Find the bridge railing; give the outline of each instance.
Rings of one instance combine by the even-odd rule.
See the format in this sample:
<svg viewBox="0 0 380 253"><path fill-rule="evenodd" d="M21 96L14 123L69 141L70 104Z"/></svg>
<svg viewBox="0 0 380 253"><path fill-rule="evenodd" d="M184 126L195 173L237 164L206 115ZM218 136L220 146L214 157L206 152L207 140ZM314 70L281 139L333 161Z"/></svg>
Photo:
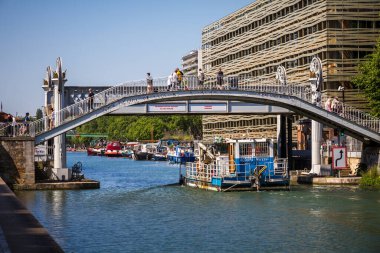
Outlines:
<svg viewBox="0 0 380 253"><path fill-rule="evenodd" d="M263 93L272 93L278 95L286 95L298 98L311 104L311 91L308 85L307 86L291 83L284 85L277 84L275 80L264 79L249 77L228 76L221 79L214 77L206 77L202 85L197 76L184 76L181 82L172 83L168 78L158 78L153 80L153 91L147 88L147 84L146 80L140 80L123 83L117 85L94 95L93 100L93 106L91 103L91 98L88 97L49 115L36 121L30 123L26 131L20 131L24 124L19 124L14 128L19 129L11 134L16 136L25 135L36 136L55 127L66 123L83 116L92 111L108 105L125 97L146 94L150 92L167 92L181 90L228 90L249 91ZM341 104L343 113L338 115L376 132L380 132L380 120L366 113L346 105ZM0 128L0 135L7 135L8 131L6 127ZM325 99L322 103L324 106Z"/></svg>
<svg viewBox="0 0 380 253"><path fill-rule="evenodd" d="M380 119L377 118L367 113L357 109L340 101L338 101L336 106L334 107L336 108L331 108L331 103L329 107L326 103L328 99L332 99L328 96L324 95L323 97L322 95L322 107L326 110L331 112L337 114L343 118L348 120L354 122L359 125L365 127L374 131L380 133Z"/></svg>

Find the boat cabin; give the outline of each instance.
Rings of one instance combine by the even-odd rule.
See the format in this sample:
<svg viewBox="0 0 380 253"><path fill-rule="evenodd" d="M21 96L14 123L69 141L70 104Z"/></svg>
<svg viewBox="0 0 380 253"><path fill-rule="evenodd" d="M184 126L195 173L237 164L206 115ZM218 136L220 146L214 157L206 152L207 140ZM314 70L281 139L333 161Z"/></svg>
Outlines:
<svg viewBox="0 0 380 253"><path fill-rule="evenodd" d="M200 155L199 160L195 163L187 164L186 169L186 174L185 179L188 185L197 187L201 186L208 189L221 190L228 188L239 187L253 187L258 185L263 186L288 185L289 181L287 167L287 159L276 159L274 155L274 147L272 139L254 139L232 140L232 139L208 148L203 145L198 145L201 150L199 151Z"/></svg>

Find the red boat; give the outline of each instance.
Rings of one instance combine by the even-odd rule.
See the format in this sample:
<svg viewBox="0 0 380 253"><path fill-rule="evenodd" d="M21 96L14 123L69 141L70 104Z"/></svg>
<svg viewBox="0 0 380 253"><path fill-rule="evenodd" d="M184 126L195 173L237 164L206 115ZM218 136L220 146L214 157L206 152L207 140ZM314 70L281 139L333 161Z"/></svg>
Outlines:
<svg viewBox="0 0 380 253"><path fill-rule="evenodd" d="M87 155L90 156L100 156L104 155L104 153L105 149L103 148L99 148L96 147L92 148L87 148Z"/></svg>
<svg viewBox="0 0 380 253"><path fill-rule="evenodd" d="M122 155L122 147L119 141L116 141L108 143L105 151L104 155L110 157L121 157Z"/></svg>

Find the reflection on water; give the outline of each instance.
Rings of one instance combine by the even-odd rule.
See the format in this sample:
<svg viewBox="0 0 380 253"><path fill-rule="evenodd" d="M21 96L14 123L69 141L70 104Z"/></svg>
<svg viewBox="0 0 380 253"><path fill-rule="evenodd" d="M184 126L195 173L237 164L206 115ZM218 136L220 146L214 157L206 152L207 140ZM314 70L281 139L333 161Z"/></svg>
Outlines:
<svg viewBox="0 0 380 253"><path fill-rule="evenodd" d="M293 187L291 191L278 191L218 193L178 186L163 186L178 182L178 167L162 162L134 161L120 158L89 157L81 153L69 153L68 158L68 165L81 161L87 177L101 181L101 189L93 190L17 192L20 198L57 240L66 252L235 252L377 252L380 247L380 192L363 191L355 187Z"/></svg>

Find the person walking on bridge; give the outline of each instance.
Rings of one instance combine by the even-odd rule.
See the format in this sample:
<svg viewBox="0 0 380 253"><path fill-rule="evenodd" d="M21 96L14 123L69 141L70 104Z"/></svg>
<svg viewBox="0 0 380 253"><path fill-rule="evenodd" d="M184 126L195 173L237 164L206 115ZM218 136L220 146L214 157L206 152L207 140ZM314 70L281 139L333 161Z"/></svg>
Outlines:
<svg viewBox="0 0 380 253"><path fill-rule="evenodd" d="M89 110L93 110L94 108L94 94L91 88L89 88L89 92L88 96L89 100L88 101L88 108Z"/></svg>
<svg viewBox="0 0 380 253"><path fill-rule="evenodd" d="M200 68L198 72L198 89L203 89L203 87L205 79L205 75L201 68Z"/></svg>
<svg viewBox="0 0 380 253"><path fill-rule="evenodd" d="M182 88L181 85L182 87L183 77L184 75L182 71L178 68L177 68L175 72L176 72L177 78L177 83L180 89Z"/></svg>
<svg viewBox="0 0 380 253"><path fill-rule="evenodd" d="M177 70L174 70L174 71L171 76L171 90L176 90L177 88L178 83L178 79Z"/></svg>
<svg viewBox="0 0 380 253"><path fill-rule="evenodd" d="M11 127L12 119L12 115L10 114L8 114L6 118L6 132L7 136L12 136L12 125Z"/></svg>
<svg viewBox="0 0 380 253"><path fill-rule="evenodd" d="M152 93L154 91L153 88L153 79L149 72L148 71L146 79L147 85L147 93Z"/></svg>
<svg viewBox="0 0 380 253"><path fill-rule="evenodd" d="M221 68L220 67L216 77L217 83L217 88L221 90L222 88L223 90L223 84L224 74Z"/></svg>

